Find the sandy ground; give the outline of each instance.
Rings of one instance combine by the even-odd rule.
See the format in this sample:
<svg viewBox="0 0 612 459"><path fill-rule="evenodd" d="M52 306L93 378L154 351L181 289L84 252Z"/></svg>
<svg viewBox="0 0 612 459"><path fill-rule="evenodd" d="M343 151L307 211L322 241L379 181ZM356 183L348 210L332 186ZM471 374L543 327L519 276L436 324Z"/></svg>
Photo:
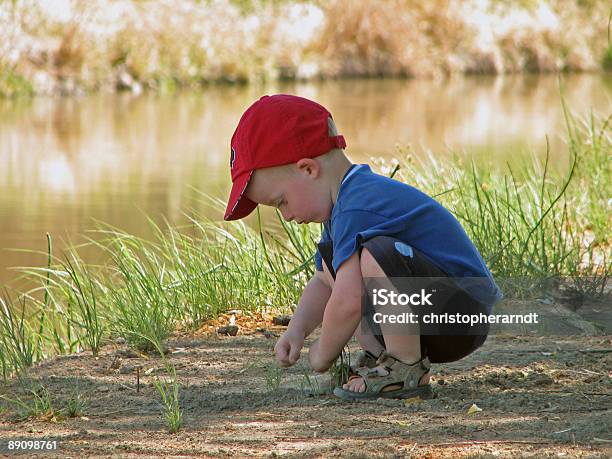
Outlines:
<svg viewBox="0 0 612 459"><path fill-rule="evenodd" d="M477 352L457 363L433 366L434 399L413 403L391 400L346 403L330 395L308 396L299 388L304 386L303 369L297 366L285 371L279 388L268 382L275 335L259 332L248 335L175 337L169 344L168 358L177 367L185 426L177 433L169 434L160 415L159 396L152 383L155 374L164 374L160 356L139 356L122 344L107 345L97 359L87 352L47 360L34 367L29 375L49 389L57 406L61 406L76 386L87 400L82 416L17 420L12 408L0 414L0 437L4 454L9 439L58 439L59 449L44 456L73 457L101 456L106 457L388 457L612 457L612 390L611 379L611 336L525 338L493 336ZM14 380L1 391L14 394L20 389ZM468 415L470 405L475 404L483 411ZM138 393L136 375L139 365L141 377Z"/></svg>

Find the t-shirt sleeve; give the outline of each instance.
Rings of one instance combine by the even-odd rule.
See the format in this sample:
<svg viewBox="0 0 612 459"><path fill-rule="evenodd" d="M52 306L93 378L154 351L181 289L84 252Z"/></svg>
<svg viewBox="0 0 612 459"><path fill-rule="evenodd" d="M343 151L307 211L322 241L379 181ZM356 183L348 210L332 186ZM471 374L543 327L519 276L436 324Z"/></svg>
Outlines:
<svg viewBox="0 0 612 459"><path fill-rule="evenodd" d="M387 221L386 217L369 211L353 210L347 210L336 215L332 223L331 236L333 243L333 268L337 272L342 263L348 259L357 249L362 241L367 239L372 236L376 235L375 228Z"/></svg>
<svg viewBox="0 0 612 459"><path fill-rule="evenodd" d="M322 258L322 257L318 248L317 248L314 256L316 269L318 271L323 271ZM329 233L326 227L324 226L321 234L321 238L319 242L319 243L323 243L331 241Z"/></svg>

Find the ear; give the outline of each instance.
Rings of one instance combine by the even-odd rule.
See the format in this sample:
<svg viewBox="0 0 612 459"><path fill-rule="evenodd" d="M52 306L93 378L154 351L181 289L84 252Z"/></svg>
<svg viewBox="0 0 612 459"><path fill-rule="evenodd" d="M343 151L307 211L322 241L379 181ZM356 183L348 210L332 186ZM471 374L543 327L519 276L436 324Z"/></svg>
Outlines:
<svg viewBox="0 0 612 459"><path fill-rule="evenodd" d="M321 172L321 167L319 163L316 159L310 158L303 158L298 160L296 164L299 172L304 173L311 178L318 178Z"/></svg>
<svg viewBox="0 0 612 459"><path fill-rule="evenodd" d="M248 184L245 190L244 191L244 195L250 200L254 202L257 202L258 196L254 193L256 185L255 184L257 175L258 176L259 171L255 170L252 174Z"/></svg>

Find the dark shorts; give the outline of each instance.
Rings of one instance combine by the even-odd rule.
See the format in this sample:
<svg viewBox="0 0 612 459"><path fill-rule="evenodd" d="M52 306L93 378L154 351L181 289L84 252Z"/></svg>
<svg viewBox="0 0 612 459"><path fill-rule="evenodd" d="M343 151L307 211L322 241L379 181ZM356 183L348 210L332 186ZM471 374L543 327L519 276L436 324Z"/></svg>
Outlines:
<svg viewBox="0 0 612 459"><path fill-rule="evenodd" d="M406 247L404 243L395 238L387 236L377 236L362 243L360 249L367 248L384 272L388 278L417 277L446 278L446 274L431 262L419 251L413 247L408 247L409 252L400 253L396 248L396 241ZM422 355L429 357L430 361L436 363L450 362L458 360L472 353L485 342L487 335L483 333L478 335L471 334L459 335L420 335ZM483 312L487 315L487 308L464 291L457 287L446 307L444 312L471 314ZM318 246L323 262L327 267L334 280L336 276L332 266L333 253L332 242L327 242ZM380 330L380 326L372 320L372 315L367 313L367 307L365 316L372 332L381 345L386 348L384 338Z"/></svg>

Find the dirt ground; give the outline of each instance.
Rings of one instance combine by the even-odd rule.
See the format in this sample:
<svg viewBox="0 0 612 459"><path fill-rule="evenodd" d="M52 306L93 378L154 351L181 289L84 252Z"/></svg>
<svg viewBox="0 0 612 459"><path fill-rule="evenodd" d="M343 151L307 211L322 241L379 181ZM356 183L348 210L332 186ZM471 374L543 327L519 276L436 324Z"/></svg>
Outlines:
<svg viewBox="0 0 612 459"><path fill-rule="evenodd" d="M137 355L123 344L108 344L97 359L88 352L46 360L33 368L29 375L48 389L58 407L75 386L85 395L86 405L81 416L16 420L12 409L0 414L0 437L5 455L8 439L58 439L60 449L44 456L73 457L280 457L517 457L612 457L612 388L611 384L612 340L611 336L571 337L490 337L482 348L459 362L433 366L434 400L406 403L398 399L347 403L329 395L308 396L304 392L304 368L297 366L285 371L279 387L273 382L272 349L281 327L271 327L248 334L218 337L215 333L176 337L170 341L168 357L177 369L184 423L179 433L169 434L160 415L159 396L152 383L155 374L164 374L161 357ZM14 380L2 392L14 394L18 385ZM467 414L471 404L476 404L483 411ZM137 393L137 366L141 376Z"/></svg>

